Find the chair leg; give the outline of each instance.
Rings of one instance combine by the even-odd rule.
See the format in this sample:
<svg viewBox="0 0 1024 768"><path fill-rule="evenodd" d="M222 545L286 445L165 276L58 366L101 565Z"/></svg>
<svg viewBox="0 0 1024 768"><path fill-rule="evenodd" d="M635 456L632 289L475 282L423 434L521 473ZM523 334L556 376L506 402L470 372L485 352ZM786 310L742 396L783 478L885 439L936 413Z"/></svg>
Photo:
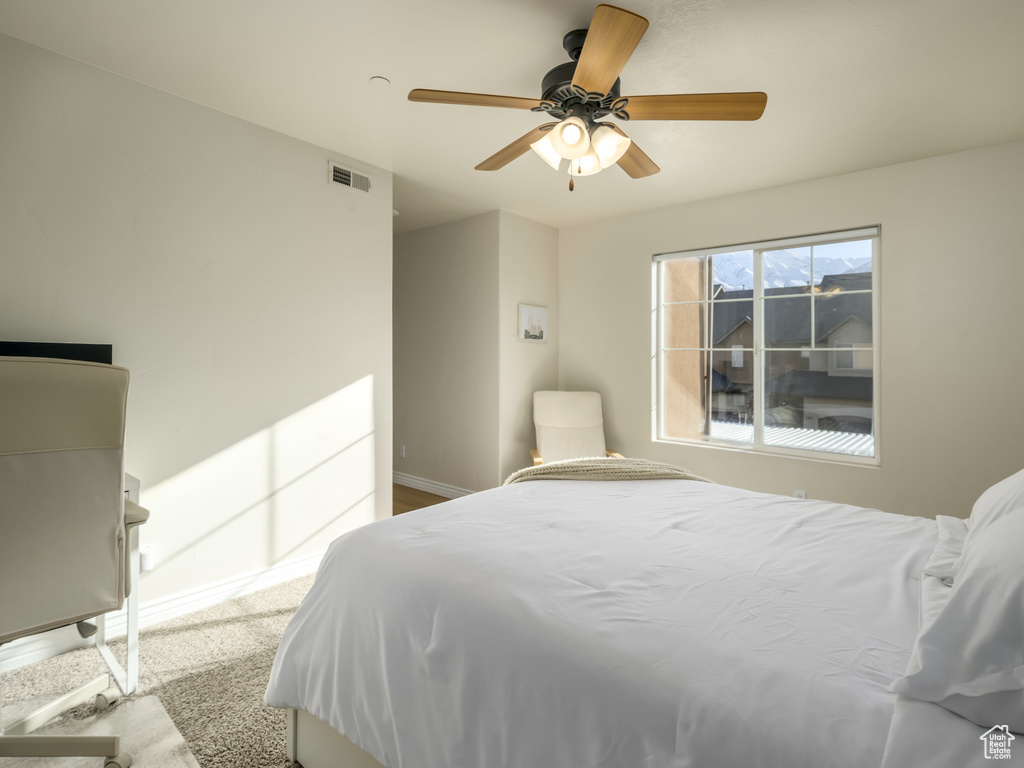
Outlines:
<svg viewBox="0 0 1024 768"><path fill-rule="evenodd" d="M97 630L95 640L96 648L106 663L117 685L125 695L129 695L137 690L138 682L139 591L138 586L140 575L139 534L137 525L128 529L129 560L130 564L128 576L132 581L130 592L125 599L126 621L126 659L123 668L106 644L105 616L96 617Z"/></svg>
<svg viewBox="0 0 1024 768"><path fill-rule="evenodd" d="M26 736L49 721L68 710L88 701L111 686L111 678L109 674L104 674L81 687L50 703L4 728L2 732L4 736L17 737Z"/></svg>

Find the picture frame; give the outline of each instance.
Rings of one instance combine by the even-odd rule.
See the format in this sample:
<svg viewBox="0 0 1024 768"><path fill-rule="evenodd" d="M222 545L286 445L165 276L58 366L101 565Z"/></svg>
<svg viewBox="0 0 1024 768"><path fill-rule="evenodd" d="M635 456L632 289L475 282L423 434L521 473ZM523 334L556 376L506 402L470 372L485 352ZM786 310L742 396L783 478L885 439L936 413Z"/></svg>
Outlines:
<svg viewBox="0 0 1024 768"><path fill-rule="evenodd" d="M518 327L518 341L530 343L545 343L549 340L548 323L548 311L546 307L523 304L518 304L518 311L519 320Z"/></svg>

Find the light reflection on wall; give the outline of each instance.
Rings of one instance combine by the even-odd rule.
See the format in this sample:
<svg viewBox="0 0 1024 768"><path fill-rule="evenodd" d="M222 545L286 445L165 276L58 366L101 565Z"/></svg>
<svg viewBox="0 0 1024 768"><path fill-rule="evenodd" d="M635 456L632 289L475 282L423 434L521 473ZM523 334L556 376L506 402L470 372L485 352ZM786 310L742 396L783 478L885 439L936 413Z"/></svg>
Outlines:
<svg viewBox="0 0 1024 768"><path fill-rule="evenodd" d="M142 541L154 543L156 568L143 576L144 600L148 601L321 551L337 536L374 520L375 490L373 379L371 374L256 433L159 484L142 490L142 504L152 511Z"/></svg>

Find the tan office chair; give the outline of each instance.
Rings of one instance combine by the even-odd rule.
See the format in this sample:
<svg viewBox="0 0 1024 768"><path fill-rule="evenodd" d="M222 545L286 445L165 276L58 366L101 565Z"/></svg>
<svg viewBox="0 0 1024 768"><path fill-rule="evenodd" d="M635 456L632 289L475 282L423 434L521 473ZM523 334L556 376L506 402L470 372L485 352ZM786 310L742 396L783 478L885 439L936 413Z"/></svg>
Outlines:
<svg viewBox="0 0 1024 768"><path fill-rule="evenodd" d="M620 454L606 449L603 425L603 414L600 394L595 392L540 391L533 394L534 419L538 449L530 449L535 466L548 462L577 458L608 456L622 458Z"/></svg>
<svg viewBox="0 0 1024 768"><path fill-rule="evenodd" d="M131 756L121 752L118 736L30 736L31 732L60 713L96 696L100 708L137 687L137 595L131 592L138 570L138 525L148 520L148 512L124 496L124 461L125 414L129 376L127 369L101 364L48 359L0 357L0 644L75 623L84 637L95 631L97 646L111 672L0 731L0 757L19 757L100 756L110 768L125 768L131 764ZM128 596L128 660L123 669L106 646L103 614L120 608Z"/></svg>

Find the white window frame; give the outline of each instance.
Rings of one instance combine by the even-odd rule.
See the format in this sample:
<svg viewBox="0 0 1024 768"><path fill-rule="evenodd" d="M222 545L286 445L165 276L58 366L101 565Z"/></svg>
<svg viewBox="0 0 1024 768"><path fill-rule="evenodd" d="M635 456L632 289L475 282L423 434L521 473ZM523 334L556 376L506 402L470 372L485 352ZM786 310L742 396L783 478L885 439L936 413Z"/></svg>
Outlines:
<svg viewBox="0 0 1024 768"><path fill-rule="evenodd" d="M846 464L877 466L881 464L880 416L881 402L880 349L881 345L880 302L880 283L881 267L880 252L881 226L868 227L782 239L660 254L654 255L652 266L652 441L730 449ZM816 246L865 239L872 240L872 391L872 430L874 455L870 457L764 444L764 353L773 350L764 347L764 306L762 270L762 252L812 245ZM699 439L673 437L665 434L664 421L663 359L664 345L663 288L661 284L662 262L689 257L705 257L748 250L753 252L754 282L753 298L755 327L753 355L754 375L754 438L752 443L731 441L704 435ZM829 356L829 369L834 373L835 349L829 346L812 347ZM864 375L868 373L865 369L839 370L846 375Z"/></svg>

